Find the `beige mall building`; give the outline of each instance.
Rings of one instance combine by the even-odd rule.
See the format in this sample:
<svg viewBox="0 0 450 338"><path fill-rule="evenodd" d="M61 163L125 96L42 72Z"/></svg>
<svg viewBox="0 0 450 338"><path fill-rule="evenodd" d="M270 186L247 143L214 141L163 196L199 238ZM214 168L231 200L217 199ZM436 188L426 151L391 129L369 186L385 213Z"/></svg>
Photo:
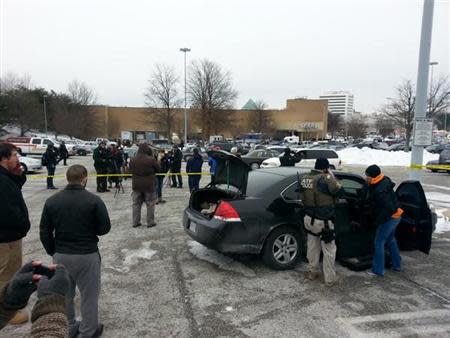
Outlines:
<svg viewBox="0 0 450 338"><path fill-rule="evenodd" d="M271 128L277 136L289 135L294 131L302 140L320 139L325 138L327 132L328 100L288 99L285 109L275 110L270 109L265 111L271 121ZM159 129L152 117L151 109L144 107L126 107L94 106L93 111L98 137L104 137L112 139L120 138L123 131L133 132L135 140L137 135L142 138L166 137ZM235 137L242 134L252 132L249 121L254 117L255 111L250 109L242 109L240 110L224 110L222 114L229 114L232 123L225 125L216 124L212 127L211 134L227 137ZM206 138L203 132L199 111L195 109L188 109L188 137ZM183 135L184 125L184 109L176 109L173 131L179 135Z"/></svg>

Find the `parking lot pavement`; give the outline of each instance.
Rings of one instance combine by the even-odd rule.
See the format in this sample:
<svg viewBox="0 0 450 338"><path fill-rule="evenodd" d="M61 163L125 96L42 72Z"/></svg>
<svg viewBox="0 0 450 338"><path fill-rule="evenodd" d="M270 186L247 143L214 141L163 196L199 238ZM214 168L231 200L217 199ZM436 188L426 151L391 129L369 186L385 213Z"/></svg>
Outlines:
<svg viewBox="0 0 450 338"><path fill-rule="evenodd" d="M258 257L249 256L230 258L208 249L193 241L184 233L181 223L182 214L189 198L186 183L184 189L165 189L163 194L168 203L157 206L156 218L157 226L150 229L143 227L135 229L131 227L130 180L124 182L125 194L100 194L108 207L112 222L112 232L99 240L103 268L100 317L105 326L104 337L395 337L399 336L418 337L447 337L450 333L450 232L435 235L430 255L414 252L403 252L404 273L387 272L385 278L372 278L363 273L356 273L337 265L341 284L331 288L325 287L322 281L311 282L302 277L307 265L302 261L294 270L282 272L273 271L264 266ZM41 211L46 198L56 193L45 189L44 180L30 180L23 189L32 222L32 229L24 240L25 261L36 258L49 263L39 239L38 228ZM424 178L426 192L448 192L449 182L447 174ZM9 327L0 332L0 337L21 337L25 335L30 326ZM385 168L385 172L397 181L408 176L397 169ZM91 158L73 158L68 163L87 164L92 172ZM88 189L95 192L95 179L89 179ZM64 185L64 180L58 178L55 184L61 189ZM65 167L58 167L57 174L64 173ZM362 173L364 168L346 168ZM204 177L201 184L207 184L208 178Z"/></svg>

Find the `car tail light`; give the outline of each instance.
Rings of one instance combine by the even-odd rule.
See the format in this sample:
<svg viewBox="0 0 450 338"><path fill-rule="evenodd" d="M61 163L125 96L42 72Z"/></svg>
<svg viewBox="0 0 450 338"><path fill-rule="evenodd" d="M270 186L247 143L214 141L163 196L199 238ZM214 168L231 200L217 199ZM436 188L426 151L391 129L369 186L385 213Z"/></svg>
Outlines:
<svg viewBox="0 0 450 338"><path fill-rule="evenodd" d="M241 221L240 216L234 207L228 202L222 201L217 208L214 215L214 218L228 222L239 222Z"/></svg>

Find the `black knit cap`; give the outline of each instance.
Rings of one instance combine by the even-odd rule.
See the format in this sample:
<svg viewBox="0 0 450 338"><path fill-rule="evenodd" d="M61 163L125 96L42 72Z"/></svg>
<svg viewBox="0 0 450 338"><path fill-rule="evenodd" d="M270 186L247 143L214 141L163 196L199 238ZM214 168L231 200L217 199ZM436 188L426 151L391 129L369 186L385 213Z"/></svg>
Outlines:
<svg viewBox="0 0 450 338"><path fill-rule="evenodd" d="M329 169L329 163L328 159L324 158L318 158L315 163L315 167L313 167L317 170L324 170Z"/></svg>
<svg viewBox="0 0 450 338"><path fill-rule="evenodd" d="M369 166L365 171L365 174L370 177L374 178L381 174L381 170L380 167L374 164L374 165Z"/></svg>

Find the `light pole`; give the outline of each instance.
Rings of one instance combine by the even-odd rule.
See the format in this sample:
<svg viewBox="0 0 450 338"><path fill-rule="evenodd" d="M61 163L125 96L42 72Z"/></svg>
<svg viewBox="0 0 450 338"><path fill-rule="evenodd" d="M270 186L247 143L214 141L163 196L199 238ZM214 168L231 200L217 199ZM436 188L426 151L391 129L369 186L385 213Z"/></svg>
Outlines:
<svg viewBox="0 0 450 338"><path fill-rule="evenodd" d="M424 144L415 139L417 134L416 130L419 120L426 118L427 102L427 92L430 60L430 56L432 32L434 5L434 0L424 0L421 33L419 56L416 95L416 101L414 115L413 145L411 155L411 164L410 179L420 180L423 161L423 156Z"/></svg>
<svg viewBox="0 0 450 338"><path fill-rule="evenodd" d="M47 137L48 135L47 121L46 104L46 99L47 95L43 95L43 105L44 119L45 131Z"/></svg>
<svg viewBox="0 0 450 338"><path fill-rule="evenodd" d="M439 65L439 62L430 62L429 65L431 68L430 82L429 97L429 107L428 112L430 112L432 107L432 96L433 78L433 74L434 66Z"/></svg>
<svg viewBox="0 0 450 338"><path fill-rule="evenodd" d="M187 131L188 127L187 118L187 83L186 78L187 80L186 63L186 53L192 51L188 48L180 48L180 51L184 53L184 143L186 146L187 142Z"/></svg>

